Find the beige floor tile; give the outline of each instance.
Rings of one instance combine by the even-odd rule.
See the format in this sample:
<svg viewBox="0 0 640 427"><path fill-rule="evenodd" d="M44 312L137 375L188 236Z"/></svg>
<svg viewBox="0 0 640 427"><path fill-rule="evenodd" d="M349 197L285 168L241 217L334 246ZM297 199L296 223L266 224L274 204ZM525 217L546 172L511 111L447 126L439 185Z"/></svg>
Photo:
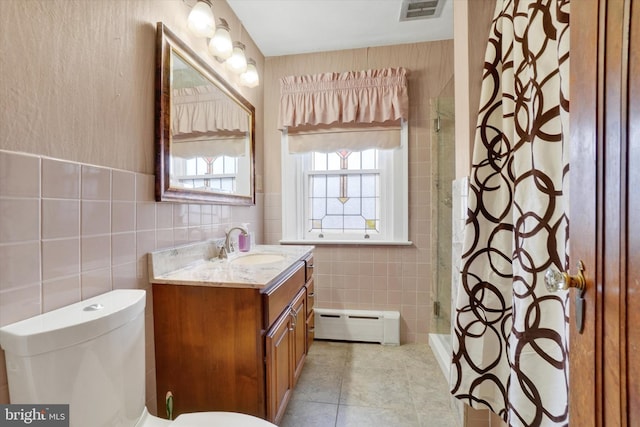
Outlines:
<svg viewBox="0 0 640 427"><path fill-rule="evenodd" d="M338 414L336 427L419 427L419 423L416 412L390 409L340 405L338 409Z"/></svg>
<svg viewBox="0 0 640 427"><path fill-rule="evenodd" d="M375 344L315 341L307 357L304 368L280 426L285 427L415 427L457 427L450 405L449 386L427 344L407 344L399 346L384 346Z"/></svg>
<svg viewBox="0 0 640 427"><path fill-rule="evenodd" d="M292 398L293 400L337 404L339 403L340 393L344 368L343 366L324 366L313 362L311 363L305 363L302 373L295 388Z"/></svg>
<svg viewBox="0 0 640 427"><path fill-rule="evenodd" d="M359 366L347 368L343 378L340 397L340 404L349 405L386 408L387 409L403 409L409 411L413 410L414 406L409 389L409 384L403 372L399 372L397 367L385 368Z"/></svg>
<svg viewBox="0 0 640 427"><path fill-rule="evenodd" d="M456 427L457 425L454 416L450 410L444 409L442 408L438 410L434 409L424 410L419 410L417 414L419 422L419 427Z"/></svg>
<svg viewBox="0 0 640 427"><path fill-rule="evenodd" d="M338 407L336 404L330 404L297 400L290 401L280 427L331 427L335 426Z"/></svg>

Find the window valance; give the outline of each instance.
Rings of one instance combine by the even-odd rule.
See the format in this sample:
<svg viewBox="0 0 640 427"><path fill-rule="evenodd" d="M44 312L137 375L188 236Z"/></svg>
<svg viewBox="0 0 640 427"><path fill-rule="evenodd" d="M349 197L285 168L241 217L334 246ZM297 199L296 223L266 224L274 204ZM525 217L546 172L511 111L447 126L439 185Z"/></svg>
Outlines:
<svg viewBox="0 0 640 427"><path fill-rule="evenodd" d="M224 131L236 131L244 133L249 132L249 125L246 112L212 85L205 85L193 87L175 89L172 94L172 119L172 135L177 136L195 135L193 136L212 135Z"/></svg>
<svg viewBox="0 0 640 427"><path fill-rule="evenodd" d="M203 137L186 140L175 139L172 143L172 156L186 159L200 157L217 157L221 156L240 157L245 156L248 151L248 143L246 138L238 138L231 136L225 137Z"/></svg>
<svg viewBox="0 0 640 427"><path fill-rule="evenodd" d="M397 122L408 119L408 105L407 72L404 68L388 68L384 69L285 77L280 80L281 92L279 129L313 125L328 125L339 126L345 124L367 125Z"/></svg>
<svg viewBox="0 0 640 427"><path fill-rule="evenodd" d="M395 149L401 145L400 125L395 123L387 126L379 125L355 126L327 127L329 126L303 127L288 130L288 149L290 154L299 154L311 152L333 152L343 150L350 150L359 151L373 148L380 149Z"/></svg>

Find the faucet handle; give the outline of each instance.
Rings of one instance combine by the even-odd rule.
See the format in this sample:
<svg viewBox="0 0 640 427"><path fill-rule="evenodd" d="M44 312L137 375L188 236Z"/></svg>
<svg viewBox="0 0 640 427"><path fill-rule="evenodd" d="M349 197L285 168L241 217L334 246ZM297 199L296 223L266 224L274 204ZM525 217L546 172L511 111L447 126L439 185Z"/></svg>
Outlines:
<svg viewBox="0 0 640 427"><path fill-rule="evenodd" d="M228 256L227 251L224 244L220 245L215 247L218 249L218 258L222 259L226 259Z"/></svg>

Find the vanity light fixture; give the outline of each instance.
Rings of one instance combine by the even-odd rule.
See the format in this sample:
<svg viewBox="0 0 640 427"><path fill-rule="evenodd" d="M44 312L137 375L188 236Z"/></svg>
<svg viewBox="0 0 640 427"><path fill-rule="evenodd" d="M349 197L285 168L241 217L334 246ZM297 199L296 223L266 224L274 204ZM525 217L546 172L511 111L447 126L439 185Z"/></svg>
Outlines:
<svg viewBox="0 0 640 427"><path fill-rule="evenodd" d="M213 13L211 0L199 0L194 6L188 16L188 28L196 37L213 37L215 32L215 19Z"/></svg>
<svg viewBox="0 0 640 427"><path fill-rule="evenodd" d="M225 65L229 70L238 74L244 73L247 69L247 60L244 51L246 46L240 42L233 42L233 52L231 56L225 61Z"/></svg>
<svg viewBox="0 0 640 427"><path fill-rule="evenodd" d="M230 28L226 20L220 18L214 35L209 42L209 51L218 61L223 62L231 56L233 51L233 44L230 33Z"/></svg>
<svg viewBox="0 0 640 427"><path fill-rule="evenodd" d="M251 88L258 86L259 82L259 77L258 72L256 66L256 62L251 58L247 60L247 70L240 75L240 81L242 85Z"/></svg>
<svg viewBox="0 0 640 427"><path fill-rule="evenodd" d="M240 42L232 42L230 27L225 19L219 18L217 26L212 7L212 0L198 0L190 12L187 19L187 26L191 33L197 37L208 38L208 49L211 55L218 61L224 64L227 69L239 76L240 85L251 88L258 86L259 82L259 77L255 61L251 59L248 61L245 54L245 45Z"/></svg>

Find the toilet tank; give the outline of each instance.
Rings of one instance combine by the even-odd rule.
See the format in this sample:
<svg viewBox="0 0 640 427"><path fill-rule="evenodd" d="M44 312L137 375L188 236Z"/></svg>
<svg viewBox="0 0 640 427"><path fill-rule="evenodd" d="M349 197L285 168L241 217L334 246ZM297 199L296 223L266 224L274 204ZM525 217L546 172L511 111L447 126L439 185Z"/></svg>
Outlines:
<svg viewBox="0 0 640 427"><path fill-rule="evenodd" d="M145 290L115 290L98 296L0 328L0 345L5 352L10 399L11 403L34 404L69 404L69 418L71 427L104 426L133 427L143 411L145 395L145 357L144 318Z"/></svg>

